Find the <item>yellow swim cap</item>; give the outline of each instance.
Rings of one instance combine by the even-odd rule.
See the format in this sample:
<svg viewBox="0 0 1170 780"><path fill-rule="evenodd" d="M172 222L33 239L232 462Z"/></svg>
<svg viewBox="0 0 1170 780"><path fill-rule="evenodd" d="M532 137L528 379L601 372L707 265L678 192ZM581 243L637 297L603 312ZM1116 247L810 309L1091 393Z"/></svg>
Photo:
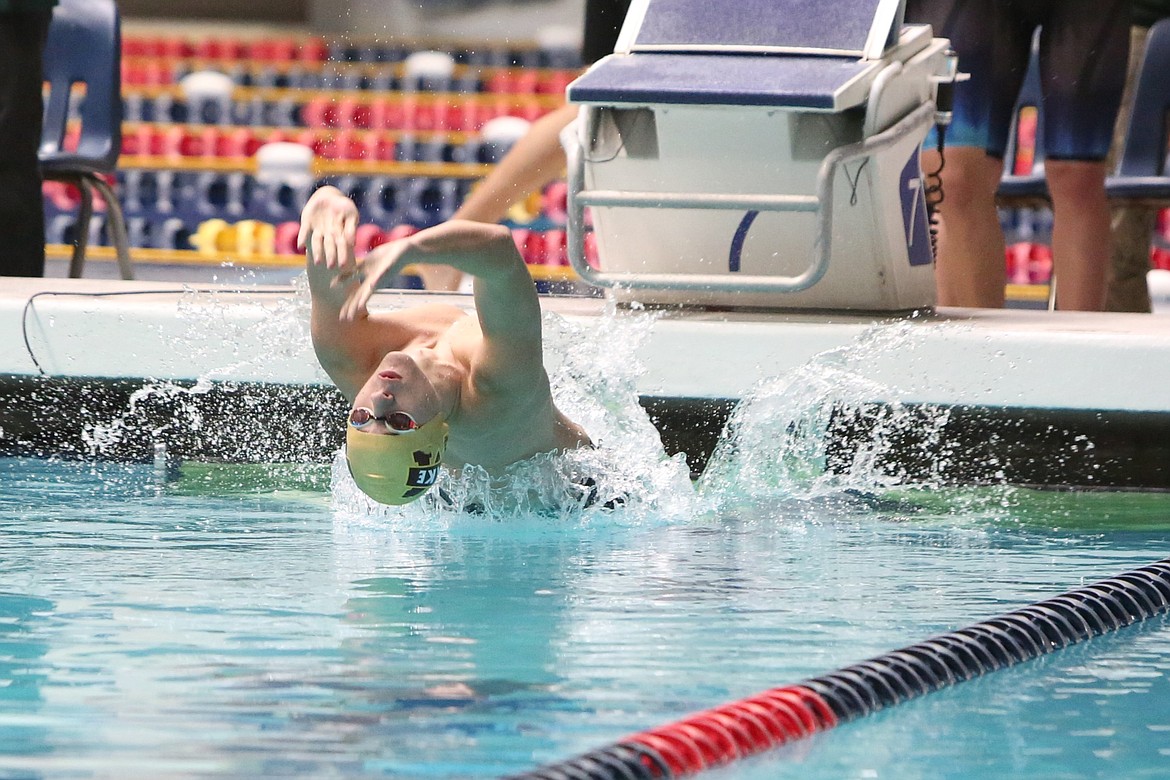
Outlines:
<svg viewBox="0 0 1170 780"><path fill-rule="evenodd" d="M383 504L402 505L416 500L436 483L447 440L449 427L444 418L437 416L415 430L402 434L378 434L362 431L347 423L346 456L351 474L359 488L371 498Z"/></svg>

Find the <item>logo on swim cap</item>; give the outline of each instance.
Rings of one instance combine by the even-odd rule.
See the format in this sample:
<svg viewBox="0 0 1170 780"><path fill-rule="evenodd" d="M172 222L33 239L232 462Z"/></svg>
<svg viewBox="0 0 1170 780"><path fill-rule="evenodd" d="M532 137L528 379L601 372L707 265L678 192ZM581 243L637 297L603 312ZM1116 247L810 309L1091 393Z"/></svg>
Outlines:
<svg viewBox="0 0 1170 780"><path fill-rule="evenodd" d="M403 434L378 434L359 430L347 424L346 455L351 475L362 492L381 504L404 505L417 499L436 483L447 441L449 427L444 419L437 417L417 429Z"/></svg>
<svg viewBox="0 0 1170 780"><path fill-rule="evenodd" d="M429 453L419 450L413 452L415 461L420 466L410 468L407 475L406 484L410 487L418 489L414 491L407 491L411 497L420 495L436 483L439 474L440 464L437 460L433 462Z"/></svg>

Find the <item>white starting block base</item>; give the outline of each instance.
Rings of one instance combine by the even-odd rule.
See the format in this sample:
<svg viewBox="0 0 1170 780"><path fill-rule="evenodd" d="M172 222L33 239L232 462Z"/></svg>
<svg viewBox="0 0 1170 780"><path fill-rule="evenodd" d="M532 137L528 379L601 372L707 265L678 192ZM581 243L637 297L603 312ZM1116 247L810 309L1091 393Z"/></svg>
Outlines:
<svg viewBox="0 0 1170 780"><path fill-rule="evenodd" d="M727 307L896 311L930 308L935 302L933 258L919 149L936 117L937 86L956 77L947 40L932 37L929 26L904 25L898 0L813 3L802 0L750 3L733 15L714 10L698 0L642 0L632 5L615 53L599 61L567 88L568 101L582 106L575 133L566 138L569 161L569 256L577 272L588 281L611 289L618 301ZM585 262L586 208L597 245L597 268Z"/></svg>
<svg viewBox="0 0 1170 780"><path fill-rule="evenodd" d="M927 130L929 111L906 122L906 132L877 155L845 159L827 173L822 162L834 149L862 145L862 117L857 114L822 114L758 109L733 112L711 107L672 106L655 112L658 142L656 159L641 159L625 150L607 159L606 149L621 147L635 131L627 130L624 140L615 126L600 128L611 136L596 143L585 163L585 187L592 191L712 192L750 197L795 196L817 191L820 175L832 176L827 191L832 217L827 226L831 252L822 277L808 289L789 292L772 289L771 280L802 275L819 254L822 224L814 211L595 207L593 217L602 272L612 281L611 294L618 301L709 306L894 311L931 307L935 301L934 269L917 150ZM727 138L730 133L756 140L712 155L712 138Z"/></svg>

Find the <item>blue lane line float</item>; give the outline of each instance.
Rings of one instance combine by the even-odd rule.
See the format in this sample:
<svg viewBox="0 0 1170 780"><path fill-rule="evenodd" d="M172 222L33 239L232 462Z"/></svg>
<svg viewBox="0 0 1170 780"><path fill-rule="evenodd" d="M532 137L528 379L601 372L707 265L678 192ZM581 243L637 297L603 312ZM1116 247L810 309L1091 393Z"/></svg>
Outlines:
<svg viewBox="0 0 1170 780"><path fill-rule="evenodd" d="M1170 606L1170 562L1169 558L978 623L792 685L774 689L686 717L679 721L629 736L619 742L558 763L513 776L508 780L654 780L684 777L740 759L976 677L1023 662L1164 613Z"/></svg>

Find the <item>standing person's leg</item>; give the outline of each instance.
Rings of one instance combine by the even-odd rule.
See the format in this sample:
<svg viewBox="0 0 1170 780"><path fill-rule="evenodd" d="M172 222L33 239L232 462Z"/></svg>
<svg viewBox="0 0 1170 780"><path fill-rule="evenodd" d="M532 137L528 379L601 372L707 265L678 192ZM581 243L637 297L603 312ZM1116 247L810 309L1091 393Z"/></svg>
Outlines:
<svg viewBox="0 0 1170 780"><path fill-rule="evenodd" d="M1110 213L1104 186L1108 153L1124 87L1130 32L1128 0L1053 0L1042 28L1040 51L1045 116L1046 170L1053 207L1053 257L1058 309L1100 310L1104 307L1106 271L1111 257Z"/></svg>
<svg viewBox="0 0 1170 780"><path fill-rule="evenodd" d="M1045 167L1054 213L1052 248L1058 310L1100 311L1104 307L1106 274L1110 259L1111 244L1110 235L1111 228L1110 211L1104 188L1106 169L1104 162L1092 162L1048 159Z"/></svg>
<svg viewBox="0 0 1170 780"><path fill-rule="evenodd" d="M622 26L630 5L630 0L586 0L584 16L584 32L582 50L582 59L586 64L590 64L613 52Z"/></svg>
<svg viewBox="0 0 1170 780"><path fill-rule="evenodd" d="M1157 213L1156 209L1131 206L1113 209L1111 259L1106 284L1105 310L1112 312L1128 312L1149 313L1152 309L1147 276L1150 269L1151 236L1156 227Z"/></svg>
<svg viewBox="0 0 1170 780"><path fill-rule="evenodd" d="M1150 238L1156 223L1156 210L1149 208L1134 206L1121 206L1112 209L1112 251L1106 286L1105 310L1115 312L1151 312L1151 305L1147 277L1150 266ZM1131 29L1129 62L1127 69L1126 84L1114 133L1110 156L1107 161L1107 169L1113 171L1124 147L1125 133L1129 123L1138 73L1149 28L1136 26Z"/></svg>
<svg viewBox="0 0 1170 780"><path fill-rule="evenodd" d="M1007 134L1001 126L1010 121L1011 109L1024 73L1017 39L1025 40L1022 63L1027 65L1027 32L1019 33L1017 25L1002 3L991 0L909 0L906 12L907 23L930 23L936 36L948 37L958 56L959 69L971 78L955 85L953 120L945 135L944 164L940 174L943 188L936 259L938 302L942 305L980 307L1003 307L1006 278L1004 240L995 200L1003 167L1002 154ZM934 132L926 142L921 164L927 174L940 168Z"/></svg>
<svg viewBox="0 0 1170 780"><path fill-rule="evenodd" d="M1006 277L1005 262L1005 242L995 203L995 194L1002 172L1002 161L989 155L981 148L963 146L945 148L946 164L942 175L944 199L939 206L941 221L938 243L936 273L939 305L947 306L1001 308L1004 304ZM938 154L935 150L923 153L923 168L928 171L938 169Z"/></svg>
<svg viewBox="0 0 1170 780"><path fill-rule="evenodd" d="M51 14L47 12L0 13L0 276L42 276L44 272L44 220L40 170L37 156L42 124L42 55Z"/></svg>

